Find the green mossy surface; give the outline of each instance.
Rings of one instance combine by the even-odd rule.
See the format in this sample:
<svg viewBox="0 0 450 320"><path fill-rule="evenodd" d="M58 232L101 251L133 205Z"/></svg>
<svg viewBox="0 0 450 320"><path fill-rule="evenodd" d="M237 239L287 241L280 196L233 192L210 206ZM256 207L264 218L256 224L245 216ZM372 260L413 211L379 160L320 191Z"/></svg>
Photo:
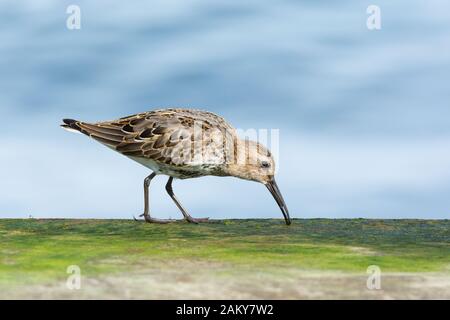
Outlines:
<svg viewBox="0 0 450 320"><path fill-rule="evenodd" d="M282 274L284 269L350 272L362 272L370 265L377 265L385 272L450 272L450 220L377 220L355 219L294 219L292 226L287 226L280 220L224 220L196 225L179 222L163 225L151 224L126 220L71 220L1 219L0 224L0 285L11 285L49 282L66 278L68 265L79 265L85 275L96 276L103 274L136 270L150 263L164 265L174 261L181 262L170 267L183 268L183 261L191 260L222 264L234 273L236 269L261 270Z"/></svg>

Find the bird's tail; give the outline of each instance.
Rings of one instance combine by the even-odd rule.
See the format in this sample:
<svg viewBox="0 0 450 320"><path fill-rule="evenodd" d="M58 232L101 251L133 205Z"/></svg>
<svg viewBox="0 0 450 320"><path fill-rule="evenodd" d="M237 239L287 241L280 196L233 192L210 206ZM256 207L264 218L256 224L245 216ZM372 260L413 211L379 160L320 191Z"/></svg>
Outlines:
<svg viewBox="0 0 450 320"><path fill-rule="evenodd" d="M62 128L68 131L73 132L84 134L100 142L101 143L110 147L116 147L123 141L125 136L128 132L122 131L122 126L116 126L110 125L103 123L95 123L93 124L85 122L75 120L71 119L63 119L63 124L60 124Z"/></svg>
<svg viewBox="0 0 450 320"><path fill-rule="evenodd" d="M61 127L70 132L82 133L82 129L81 128L78 124L79 121L71 119L63 119L64 124L61 124Z"/></svg>

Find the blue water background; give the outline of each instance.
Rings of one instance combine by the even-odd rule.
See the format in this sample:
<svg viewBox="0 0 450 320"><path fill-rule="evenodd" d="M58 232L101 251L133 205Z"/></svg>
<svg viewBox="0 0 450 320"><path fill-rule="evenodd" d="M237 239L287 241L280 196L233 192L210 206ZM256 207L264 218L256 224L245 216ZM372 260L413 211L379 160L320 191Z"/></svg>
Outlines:
<svg viewBox="0 0 450 320"><path fill-rule="evenodd" d="M450 218L450 1L423 1L252 1L12 1L0 2L0 115L1 119L0 178L0 217L56 217L127 218L142 212L142 180L148 173L147 169L80 135L70 134L59 128L60 119L68 117L92 121L111 119L159 107L175 106L207 109L222 115L238 128L280 128L280 145L278 183L293 217ZM192 215L216 218L282 217L275 203L262 185L232 178L206 178L175 182L174 189ZM159 217L180 217L179 212L164 191L165 178L160 177L152 186L152 212ZM381 7L382 30L371 31L366 28L366 9L371 3ZM72 3L81 7L81 30L68 30L66 9Z"/></svg>

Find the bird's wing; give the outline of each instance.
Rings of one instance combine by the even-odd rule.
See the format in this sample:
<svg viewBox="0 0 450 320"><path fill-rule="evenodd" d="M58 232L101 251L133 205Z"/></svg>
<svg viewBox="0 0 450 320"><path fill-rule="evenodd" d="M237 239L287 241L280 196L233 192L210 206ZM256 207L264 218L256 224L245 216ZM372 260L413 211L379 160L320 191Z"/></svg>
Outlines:
<svg viewBox="0 0 450 320"><path fill-rule="evenodd" d="M81 132L127 156L132 156L151 159L163 163L174 165L179 165L185 163L190 163L197 153L211 158L210 151L213 150L217 151L224 143L217 137L218 133L210 128L224 128L223 119L213 114L189 110L167 109L138 114L112 121L102 122L92 124L81 122L76 123ZM224 150L220 150L214 162L220 162L219 155ZM227 138L231 132L226 132ZM225 122L228 127L233 129Z"/></svg>

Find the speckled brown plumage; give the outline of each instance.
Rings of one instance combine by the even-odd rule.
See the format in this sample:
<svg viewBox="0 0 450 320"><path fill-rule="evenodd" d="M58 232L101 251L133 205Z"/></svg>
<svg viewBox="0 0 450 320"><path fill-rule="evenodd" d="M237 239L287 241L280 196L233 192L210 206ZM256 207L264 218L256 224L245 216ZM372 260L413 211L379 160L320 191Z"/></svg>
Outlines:
<svg viewBox="0 0 450 320"><path fill-rule="evenodd" d="M150 182L156 174L164 174L170 177L166 186L167 191L185 217L187 221L196 223L204 220L192 218L182 206L174 194L172 188L172 178L186 179L209 175L222 176L233 176L262 183L268 188L281 208L287 224L290 224L289 212L274 179L275 167L273 158L268 150L257 142L239 139L234 128L221 117L211 112L191 109L169 108L140 113L115 120L95 123L90 123L64 118L62 128L83 133L105 145L149 168L154 172L145 179L144 186L144 215L146 222L154 222L163 223L164 221L150 217L148 201L148 190Z"/></svg>
<svg viewBox="0 0 450 320"><path fill-rule="evenodd" d="M141 113L116 120L93 123L89 123L72 120L65 120L67 126L77 130L129 157L145 165L147 159L153 170L159 173L165 173L180 178L190 178L207 174L218 175L225 175L224 165L235 157L235 148L236 138L235 130L221 117L210 112L190 109L163 109Z"/></svg>

